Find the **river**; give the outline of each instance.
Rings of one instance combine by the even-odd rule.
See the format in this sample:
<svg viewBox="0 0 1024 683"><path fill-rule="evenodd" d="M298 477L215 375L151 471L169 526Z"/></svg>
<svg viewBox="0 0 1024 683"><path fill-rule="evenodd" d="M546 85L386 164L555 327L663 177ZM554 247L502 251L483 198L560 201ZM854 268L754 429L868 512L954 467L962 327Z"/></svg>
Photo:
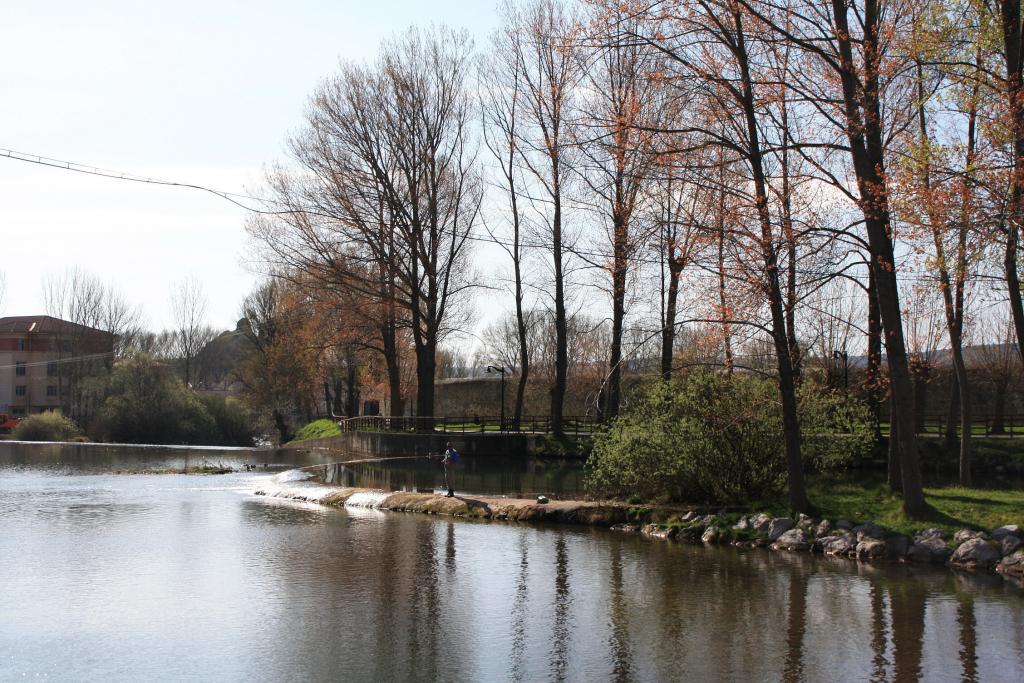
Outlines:
<svg viewBox="0 0 1024 683"><path fill-rule="evenodd" d="M261 471L211 476L109 474L92 458L87 466L52 459L12 458L10 443L0 447L0 680L119 681L195 680L224 681L530 681L945 680L1024 681L1024 591L999 576L956 574L943 569L859 564L807 555L688 546L599 529L468 521L361 509L337 510L252 495L273 474ZM161 456L148 452L138 458L157 465ZM242 460L263 463L263 451Z"/></svg>

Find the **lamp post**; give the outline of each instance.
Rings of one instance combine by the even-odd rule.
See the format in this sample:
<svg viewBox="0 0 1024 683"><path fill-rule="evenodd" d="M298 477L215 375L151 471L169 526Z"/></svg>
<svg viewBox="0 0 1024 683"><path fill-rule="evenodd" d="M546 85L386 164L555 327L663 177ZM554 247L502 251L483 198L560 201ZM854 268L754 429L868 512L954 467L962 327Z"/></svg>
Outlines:
<svg viewBox="0 0 1024 683"><path fill-rule="evenodd" d="M848 390L849 386L848 365L848 353L845 351L833 350L833 358L836 360L843 360L844 380L844 389Z"/></svg>
<svg viewBox="0 0 1024 683"><path fill-rule="evenodd" d="M500 427L500 431L505 431L505 380L506 368L503 366L497 366L489 365L485 368L487 373L496 372L500 374Z"/></svg>

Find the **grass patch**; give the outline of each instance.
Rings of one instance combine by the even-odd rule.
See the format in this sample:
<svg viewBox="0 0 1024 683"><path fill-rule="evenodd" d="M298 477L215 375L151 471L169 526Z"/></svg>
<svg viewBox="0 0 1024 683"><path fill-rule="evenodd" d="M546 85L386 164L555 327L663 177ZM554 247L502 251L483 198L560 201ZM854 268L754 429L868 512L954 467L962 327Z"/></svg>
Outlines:
<svg viewBox="0 0 1024 683"><path fill-rule="evenodd" d="M294 439L290 443L294 443L308 440L334 437L341 435L340 427L334 421L327 419L317 419L303 426L297 433Z"/></svg>
<svg viewBox="0 0 1024 683"><path fill-rule="evenodd" d="M953 531L964 528L988 530L1007 524L1024 524L1024 491L1007 489L997 490L956 487L925 487L926 499L934 510L923 519L909 519L902 513L902 497L890 491L884 483L859 483L846 480L819 480L809 482L808 497L816 510L815 517L832 520L845 519L856 523L871 521L886 527L895 532L909 535L926 528L935 527ZM788 506L783 499L753 504L750 510L780 516L789 516Z"/></svg>

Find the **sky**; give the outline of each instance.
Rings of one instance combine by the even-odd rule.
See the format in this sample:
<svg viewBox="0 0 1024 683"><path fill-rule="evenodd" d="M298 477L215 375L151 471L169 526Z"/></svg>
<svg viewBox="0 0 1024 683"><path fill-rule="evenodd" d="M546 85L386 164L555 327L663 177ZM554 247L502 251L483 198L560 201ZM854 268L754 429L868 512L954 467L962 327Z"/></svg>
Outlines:
<svg viewBox="0 0 1024 683"><path fill-rule="evenodd" d="M199 184L230 192L257 191L266 166L285 158L287 135L300 129L308 96L344 60L372 60L381 41L413 24L442 23L469 30L480 45L496 23L495 3L458 0L368 2L364 0L173 0L166 2L56 0L49 2L0 2L0 103L0 148L167 180ZM245 230L246 211L212 195L187 189L143 185L54 169L0 157L0 270L6 278L6 294L0 304L2 316L44 313L42 279L77 266L97 275L142 309L144 323L153 330L171 326L170 293L175 284L194 276L208 295L209 322L220 329L234 327L242 299L260 277Z"/></svg>

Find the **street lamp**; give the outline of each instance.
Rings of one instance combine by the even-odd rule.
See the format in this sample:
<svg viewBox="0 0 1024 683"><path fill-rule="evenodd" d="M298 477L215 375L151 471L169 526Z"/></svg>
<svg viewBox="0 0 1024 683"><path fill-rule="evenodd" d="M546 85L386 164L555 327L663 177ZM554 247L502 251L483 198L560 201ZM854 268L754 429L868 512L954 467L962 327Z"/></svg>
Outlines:
<svg viewBox="0 0 1024 683"><path fill-rule="evenodd" d="M500 374L500 411L500 431L505 431L505 380L506 368L502 366L497 366L489 365L485 368L487 373L496 372Z"/></svg>
<svg viewBox="0 0 1024 683"><path fill-rule="evenodd" d="M845 351L833 350L833 358L836 360L843 360L844 378L844 389L848 390L849 386L848 363L848 353Z"/></svg>

